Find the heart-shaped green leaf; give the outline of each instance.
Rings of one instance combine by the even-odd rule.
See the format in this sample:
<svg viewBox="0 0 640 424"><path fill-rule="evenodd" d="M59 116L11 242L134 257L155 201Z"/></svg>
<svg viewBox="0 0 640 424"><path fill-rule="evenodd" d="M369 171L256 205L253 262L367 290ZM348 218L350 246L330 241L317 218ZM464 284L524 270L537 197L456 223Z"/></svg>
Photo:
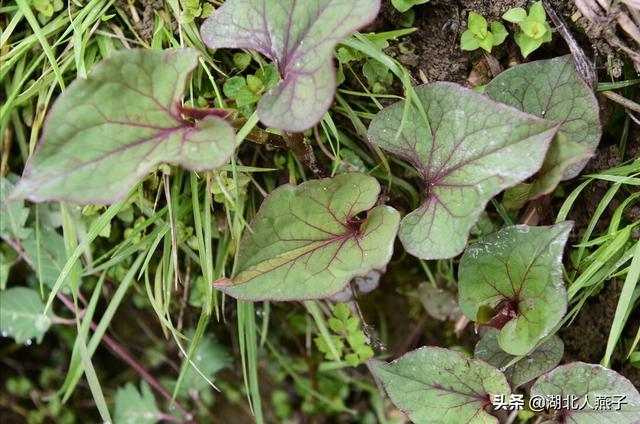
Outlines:
<svg viewBox="0 0 640 424"><path fill-rule="evenodd" d="M552 369L559 363L562 358L564 351L564 345L561 339L555 335L538 347L526 357L521 359L514 364L503 370L515 357L505 352L499 347L498 340L499 330L492 328L488 328L480 341L476 344L474 352L474 357L485 361L503 371L507 379L513 388L518 387L530 381Z"/></svg>
<svg viewBox="0 0 640 424"><path fill-rule="evenodd" d="M538 379L531 389L532 398L545 399L547 404L554 399L561 398L563 401L557 409L553 422L557 423L588 424L614 423L619 424L636 424L640 422L640 394L630 381L614 371L598 365L575 362L556 368Z"/></svg>
<svg viewBox="0 0 640 424"><path fill-rule="evenodd" d="M211 48L244 48L256 50L274 61L283 81L262 97L257 108L259 118L265 125L293 132L300 132L312 127L319 122L332 103L336 84L336 75L333 63L333 48L344 38L373 20L377 15L381 0L227 0L201 27L202 40Z"/></svg>
<svg viewBox="0 0 640 424"><path fill-rule="evenodd" d="M161 414L149 385L144 380L141 384L141 391L138 391L136 387L131 383L127 383L125 386L118 389L115 398L115 423L120 424L155 424L160 420Z"/></svg>
<svg viewBox="0 0 640 424"><path fill-rule="evenodd" d="M52 312L44 316L45 307L39 295L35 290L25 287L14 287L0 292L0 328L3 337L13 337L17 343L29 343L34 337L39 344L52 322Z"/></svg>
<svg viewBox="0 0 640 424"><path fill-rule="evenodd" d="M553 226L543 227L532 227L521 225L506 227L496 233L487 236L466 250L460 262L459 273L459 299L461 310L470 320L475 320L488 309L494 311L494 315L479 324L486 324L501 329L498 340L501 349L512 355L525 355L535 348L539 340L546 336L565 314L567 305L567 293L562 277L562 253L572 226L572 222L564 222Z"/></svg>
<svg viewBox="0 0 640 424"><path fill-rule="evenodd" d="M360 173L348 173L331 179L313 180L296 186L282 185L272 192L262 205L254 221L241 242L235 276L231 279L218 280L215 286L233 297L244 300L302 300L328 297L341 291L352 278L366 275L371 269L382 269L390 259L399 222L399 213L389 206L375 206L381 187L375 178ZM358 215L368 210L367 218L359 219Z"/></svg>
<svg viewBox="0 0 640 424"><path fill-rule="evenodd" d="M487 85L485 93L495 100L515 107L523 111L544 118L562 123L558 134L565 137L554 140L555 144L570 143L570 146L558 146L550 148L538 178L548 178L533 194L542 195L552 191L561 179L570 179L578 175L597 146L601 136L598 102L591 89L581 78L576 69L571 55L548 60L542 60L519 65L500 74ZM556 170L551 176L549 168ZM559 173L557 168L560 163L561 168Z"/></svg>
<svg viewBox="0 0 640 424"><path fill-rule="evenodd" d="M415 107L410 107L404 120L405 102L399 102L384 109L376 115L369 128L369 138L371 142L413 164L420 174L426 199L418 209L405 216L401 223L399 236L406 250L413 255L425 259L449 258L458 255L465 247L469 232L490 199L501 191L533 175L540 167L550 142L557 130L557 125L495 102L486 97L450 83L436 83L417 87L415 91L426 112L428 125Z"/></svg>
<svg viewBox="0 0 640 424"><path fill-rule="evenodd" d="M458 352L436 347L424 347L408 353L391 363L370 362L370 368L374 375L381 381L394 404L408 415L415 424L447 424L454 423L483 424L498 423L497 419L485 411L491 404L492 397L498 395L510 396L510 388L504 376L499 370L483 361L466 358Z"/></svg>
<svg viewBox="0 0 640 424"><path fill-rule="evenodd" d="M139 49L115 52L95 67L87 79L76 80L57 100L47 118L38 148L25 169L25 173L12 194L12 198L26 198L34 201L65 200L83 204L102 204L111 203L125 196L136 183L161 163L180 165L190 170L210 170L224 164L235 149L235 135L232 127L220 117L211 115L195 122L187 119L181 106L182 94L189 76L198 63L198 53L192 49L166 50ZM199 111L205 115L216 111Z"/></svg>

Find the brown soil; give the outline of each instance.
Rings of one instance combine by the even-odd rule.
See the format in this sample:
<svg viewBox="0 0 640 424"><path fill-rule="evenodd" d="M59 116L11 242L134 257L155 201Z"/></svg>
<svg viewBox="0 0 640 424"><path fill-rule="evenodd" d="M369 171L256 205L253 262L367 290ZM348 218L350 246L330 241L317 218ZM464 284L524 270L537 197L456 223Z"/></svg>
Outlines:
<svg viewBox="0 0 640 424"><path fill-rule="evenodd" d="M387 52L394 56L411 71L417 82L448 81L469 85L468 77L474 66L481 62L484 55L482 51L464 52L459 47L460 36L466 29L468 13L472 11L479 13L489 21L500 20L501 15L511 8L526 6L528 0L460 0L456 1L444 0L431 0L429 3L415 7L415 20L413 25L418 30L390 46ZM577 10L572 0L551 0L554 9L567 23L569 29L589 58L595 61L597 69L605 69L612 76L619 77L622 72L623 63L619 53L602 35L614 32L615 22L601 22L596 25L583 17L578 18ZM383 30L399 28L404 18L389 2L384 2L378 20L372 29ZM519 54L517 47L511 37L502 45L494 48L492 54L500 63L511 65L523 60ZM528 60L559 56L569 52L564 40L556 33L553 42L543 46L531 55ZM507 24L509 31L513 33L515 28Z"/></svg>
<svg viewBox="0 0 640 424"><path fill-rule="evenodd" d="M567 363L577 361L592 363L599 363L605 352L608 337L622 286L622 282L618 280L611 280L599 294L588 300L588 305L582 308L575 321L568 327L561 330L559 334L565 344L565 354L562 362ZM627 366L619 372L629 379L636 387L640 387L640 369L631 366ZM636 313L630 317L630 321L626 327L630 329L636 329L640 323L640 316ZM617 350L612 359L614 367L616 362L622 360ZM633 337L632 333L622 336Z"/></svg>

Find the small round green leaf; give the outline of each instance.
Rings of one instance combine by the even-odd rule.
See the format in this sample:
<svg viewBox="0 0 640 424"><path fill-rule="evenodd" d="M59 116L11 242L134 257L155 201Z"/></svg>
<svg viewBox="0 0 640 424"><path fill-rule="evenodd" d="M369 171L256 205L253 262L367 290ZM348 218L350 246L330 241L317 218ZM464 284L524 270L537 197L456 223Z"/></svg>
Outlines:
<svg viewBox="0 0 640 424"><path fill-rule="evenodd" d="M413 255L425 259L438 259L456 256L465 248L469 232L490 199L501 191L522 181L534 174L540 167L550 142L557 131L558 125L521 112L514 108L501 105L484 96L450 83L435 83L416 87L415 92L426 113L426 123L417 107L409 107L405 117L405 102L401 101L380 111L371 122L368 135L371 142L409 162L417 169L422 179L425 201L420 207L403 218L399 232L399 236L406 250Z"/></svg>
<svg viewBox="0 0 640 424"><path fill-rule="evenodd" d="M258 104L257 112L260 119L265 125L293 132L300 132L310 128L319 122L333 101L336 83L335 70L333 63L333 50L341 40L372 21L376 16L380 7L380 0L317 0L313 1L279 0L228 0L206 20L201 29L202 39L209 48L243 48L256 50L274 61L282 78L281 83L265 94Z"/></svg>
<svg viewBox="0 0 640 424"><path fill-rule="evenodd" d="M630 381L614 371L598 365L575 362L556 368L538 379L531 389L531 396L546 399L568 399L567 403L570 408L558 408L553 423L592 424L610 423L623 424L636 424L640 422L640 394Z"/></svg>
<svg viewBox="0 0 640 424"><path fill-rule="evenodd" d="M559 363L562 358L564 351L564 345L561 339L555 335L538 347L526 357L521 359L514 364L503 370L515 357L503 351L498 344L498 340L499 330L492 328L488 328L482 338L475 346L474 357L485 361L503 371L507 379L513 388L519 387L552 369Z"/></svg>
<svg viewBox="0 0 640 424"><path fill-rule="evenodd" d="M436 347L424 347L408 353L391 363L370 362L370 368L376 378L380 380L394 404L408 415L415 424L445 424L456 423L479 424L497 424L498 420L487 412L486 408L491 405L492 397L498 395L510 396L510 388L503 374L498 370L484 361L466 358L458 352Z"/></svg>
<svg viewBox="0 0 640 424"><path fill-rule="evenodd" d="M44 314L44 305L39 295L35 290L24 287L14 287L0 292L0 329L3 337L11 337L15 339L16 343L28 343L34 338L39 344L52 322L52 313Z"/></svg>
<svg viewBox="0 0 640 424"><path fill-rule="evenodd" d="M25 172L12 194L12 198L25 198L33 201L64 200L84 204L103 204L112 203L124 197L135 184L162 163L176 164L191 170L210 170L224 164L235 149L235 137L233 127L221 118L211 114L195 122L186 119L181 108L182 95L189 76L198 63L198 53L191 49L165 50L138 49L115 52L95 67L87 78L74 81L55 103L47 118L37 150L26 166ZM206 115L214 111L201 111Z"/></svg>
<svg viewBox="0 0 640 424"><path fill-rule="evenodd" d="M512 23L518 23L522 21L527 18L527 13L525 9L521 8L517 7L519 8L513 8L507 11L502 17L505 20Z"/></svg>
<svg viewBox="0 0 640 424"><path fill-rule="evenodd" d="M494 310L494 316L486 323L501 329L498 339L501 349L512 355L525 355L534 349L539 340L546 336L565 314L567 306L567 293L562 277L562 258L563 250L572 226L570 221L551 226L545 227L531 227L524 225L510 226L485 237L475 245L469 247L461 259L459 271L459 299L461 310L470 320L477 320L479 312L485 314L487 309Z"/></svg>
<svg viewBox="0 0 640 424"><path fill-rule="evenodd" d="M284 185L273 191L262 205L240 245L235 276L231 279L221 279L216 282L216 287L235 298L243 300L299 300L325 298L340 292L353 277L366 275L371 270L384 268L391 257L399 222L399 212L388 206L375 206L381 187L375 178L359 173L348 173L334 178L308 181L298 186ZM360 219L359 215L366 211L367 216Z"/></svg>

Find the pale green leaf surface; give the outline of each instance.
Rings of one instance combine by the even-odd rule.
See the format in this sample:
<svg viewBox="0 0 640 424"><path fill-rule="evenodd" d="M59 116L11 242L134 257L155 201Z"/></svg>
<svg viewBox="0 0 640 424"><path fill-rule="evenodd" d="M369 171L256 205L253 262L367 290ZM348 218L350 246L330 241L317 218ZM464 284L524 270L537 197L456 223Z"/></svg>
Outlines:
<svg viewBox="0 0 640 424"><path fill-rule="evenodd" d="M265 125L293 132L301 132L317 124L332 104L335 91L336 75L333 59L333 49L341 40L372 21L377 15L381 0L228 0L204 22L201 28L202 39L209 48L243 48L256 50L274 61L282 78L282 82L265 94L258 104L257 110L259 118Z"/></svg>
<svg viewBox="0 0 640 424"><path fill-rule="evenodd" d="M507 379L513 388L521 386L554 368L561 361L564 351L564 345L562 341L558 336L554 335L547 341L538 347L526 357L520 360L503 371ZM499 329L489 328L475 347L474 353L474 357L485 361L501 370L509 364L515 357L503 351L498 344Z"/></svg>
<svg viewBox="0 0 640 424"><path fill-rule="evenodd" d="M416 87L415 91L425 109L429 123L427 127L416 108L410 108L407 118L402 124L405 106L403 101L387 107L376 115L369 128L369 138L371 142L411 163L420 173L426 200L420 207L403 218L400 228L399 236L406 250L413 255L425 259L449 258L458 255L465 247L469 232L490 199L503 190L533 175L540 167L550 142L557 130L557 125L495 102L487 97L449 83L436 83Z"/></svg>
<svg viewBox="0 0 640 424"><path fill-rule="evenodd" d="M16 343L23 343L35 339L39 344L52 322L52 314L43 315L44 311L44 304L39 295L35 290L24 287L14 287L0 292L0 328L3 337L11 337L15 339Z"/></svg>
<svg viewBox="0 0 640 424"><path fill-rule="evenodd" d="M46 285L52 289L65 264L67 259L63 237L52 228L48 226L42 226L40 229L40 234L39 247L36 237L35 230L29 238L23 240L23 248L28 257L32 260L34 269L39 279Z"/></svg>
<svg viewBox="0 0 640 424"><path fill-rule="evenodd" d="M640 394L630 381L614 371L599 365L589 364L581 362L575 362L556 368L538 379L531 389L531 396L559 396L563 399L573 397L577 405L586 404L584 408L567 409L560 412L552 422L556 423L585 424L600 424L604 423L627 424L637 424L640 420ZM615 401L615 399L622 400L619 411L612 405L596 408L599 397Z"/></svg>
<svg viewBox="0 0 640 424"><path fill-rule="evenodd" d="M244 300L298 300L324 298L341 291L352 278L366 275L371 269L382 269L391 258L399 221L399 213L389 206L375 206L381 188L375 178L360 173L348 173L329 179L307 181L299 186L283 185L274 190L264 202L241 243L235 276L231 279L218 280L215 286L233 297ZM357 215L369 210L366 218L359 220Z"/></svg>
<svg viewBox="0 0 640 424"><path fill-rule="evenodd" d="M562 258L563 250L572 226L572 222L564 222L553 226L541 227L532 227L521 225L506 227L496 233L486 236L476 244L468 248L460 261L459 276L459 296L460 308L469 319L476 320L480 307L490 307L505 315L498 340L501 349L513 355L526 355L536 346L537 342L547 335L562 318L567 309L567 292L562 277Z"/></svg>
<svg viewBox="0 0 640 424"><path fill-rule="evenodd" d="M560 180L573 178L578 175L599 143L602 131L600 122L598 101L590 88L581 78L576 69L571 55L552 59L537 61L519 65L500 74L487 85L485 93L494 100L507 104L534 115L561 123L559 134L565 137L554 142L576 143L583 147L582 152L571 146L565 146L550 149L543 166L549 169L553 163L554 171L552 175L543 175L548 179L546 192L552 191ZM542 174L550 174L546 169ZM568 154L573 153L573 160Z"/></svg>
<svg viewBox="0 0 640 424"><path fill-rule="evenodd" d="M24 206L24 202L19 200L9 201L9 197L14 187L13 183L6 177L0 177L0 236L15 240L20 240L28 237L31 233L31 229L24 227L29 214L29 209Z"/></svg>
<svg viewBox="0 0 640 424"><path fill-rule="evenodd" d="M484 410L490 403L492 396L499 395L509 396L510 388L503 374L498 370L484 361L466 358L458 352L436 347L424 347L408 353L389 364L370 361L370 368L375 376L381 381L391 399L396 406L409 415L410 419L417 424L445 424L456 423L479 424L497 424L498 420Z"/></svg>
<svg viewBox="0 0 640 424"><path fill-rule="evenodd" d="M154 424L158 422L160 413L150 388L147 383L143 381L141 385L141 391L138 391L132 383L128 383L123 387L119 388L116 394L115 401L115 405L114 424Z"/></svg>
<svg viewBox="0 0 640 424"><path fill-rule="evenodd" d="M220 117L210 115L194 123L186 119L181 110L181 100L189 75L198 63L198 53L192 49L165 50L137 49L116 52L95 67L87 79L78 79L58 98L47 118L37 150L27 165L25 173L12 194L12 198L24 198L34 201L63 200L84 204L107 204L123 198L136 183L162 163L180 165L190 170L209 170L224 164L235 149L235 135L232 127Z"/></svg>

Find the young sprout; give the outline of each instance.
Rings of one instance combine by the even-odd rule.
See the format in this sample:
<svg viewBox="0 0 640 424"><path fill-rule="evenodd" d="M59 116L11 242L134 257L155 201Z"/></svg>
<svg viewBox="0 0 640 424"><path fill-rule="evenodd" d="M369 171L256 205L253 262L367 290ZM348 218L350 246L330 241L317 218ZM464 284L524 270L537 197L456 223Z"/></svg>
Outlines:
<svg viewBox="0 0 640 424"><path fill-rule="evenodd" d="M522 54L525 58L544 43L552 41L552 30L549 24L546 20L547 16L541 1L536 1L530 8L528 13L522 8L513 8L508 11L502 16L504 20L518 25L522 31L515 34L515 40L520 48Z"/></svg>
<svg viewBox="0 0 640 424"><path fill-rule="evenodd" d="M396 8L399 12L404 13L410 10L413 6L423 4L428 2L430 0L391 0L392 5Z"/></svg>
<svg viewBox="0 0 640 424"><path fill-rule="evenodd" d="M462 50L473 51L481 48L490 53L493 47L501 44L506 38L508 33L504 26L498 22L493 22L489 25L486 19L478 13L470 12L468 19L468 28L463 34L461 38L461 46Z"/></svg>

